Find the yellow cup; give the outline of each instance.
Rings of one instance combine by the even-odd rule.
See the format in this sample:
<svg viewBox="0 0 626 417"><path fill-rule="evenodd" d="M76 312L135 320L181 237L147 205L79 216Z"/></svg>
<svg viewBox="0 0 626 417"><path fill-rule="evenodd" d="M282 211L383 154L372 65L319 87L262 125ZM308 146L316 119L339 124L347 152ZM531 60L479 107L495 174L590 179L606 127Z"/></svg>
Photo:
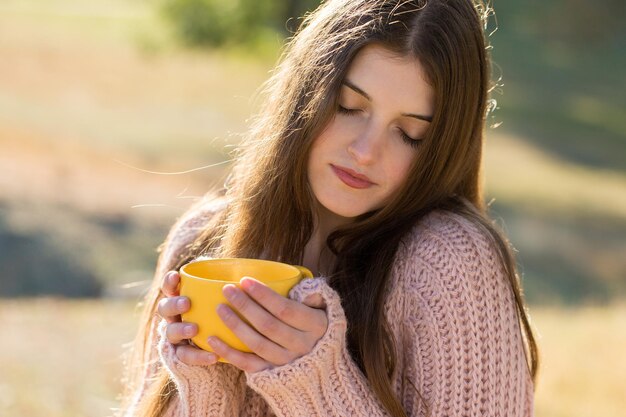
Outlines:
<svg viewBox="0 0 626 417"><path fill-rule="evenodd" d="M217 313L216 309L219 304L227 304L241 319L254 328L227 300L221 291L226 284L233 284L240 288L239 281L245 276L253 278L261 282L282 296L287 297L291 288L304 278L313 278L312 273L307 268L273 261L239 258L217 258L190 262L180 268L181 285L179 294L189 298L191 302L190 310L182 315L182 321L196 323L198 327L198 333L192 339L193 343L198 347L207 351L213 351L207 341L209 336L217 336L223 341L235 349L246 352L252 352L223 322ZM219 361L229 363L224 359L220 357Z"/></svg>

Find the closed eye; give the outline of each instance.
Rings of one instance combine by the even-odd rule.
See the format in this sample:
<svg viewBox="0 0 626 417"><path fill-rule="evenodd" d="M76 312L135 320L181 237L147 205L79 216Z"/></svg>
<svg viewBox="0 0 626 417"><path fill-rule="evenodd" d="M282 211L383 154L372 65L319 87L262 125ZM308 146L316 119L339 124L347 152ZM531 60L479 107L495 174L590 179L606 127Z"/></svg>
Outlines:
<svg viewBox="0 0 626 417"><path fill-rule="evenodd" d="M413 147L418 147L422 140L423 139L416 139L409 136L402 130L398 128L398 131L404 142L409 145Z"/></svg>
<svg viewBox="0 0 626 417"><path fill-rule="evenodd" d="M338 106L337 111L342 114L351 115L353 115L358 113L362 110L356 109L348 109L339 105Z"/></svg>
<svg viewBox="0 0 626 417"><path fill-rule="evenodd" d="M423 139L416 139L406 134L403 130L398 128L397 130L400 136L405 143L413 147L418 147ZM355 115L362 111L359 109L349 109L342 106L338 104L337 109L338 113L343 114L350 116Z"/></svg>

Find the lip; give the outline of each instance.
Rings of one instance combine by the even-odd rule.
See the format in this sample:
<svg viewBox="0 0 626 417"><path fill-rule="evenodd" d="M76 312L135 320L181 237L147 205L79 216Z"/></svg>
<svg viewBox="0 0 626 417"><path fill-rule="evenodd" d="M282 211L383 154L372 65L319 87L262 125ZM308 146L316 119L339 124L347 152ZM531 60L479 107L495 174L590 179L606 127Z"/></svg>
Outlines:
<svg viewBox="0 0 626 417"><path fill-rule="evenodd" d="M359 189L363 189L368 188L376 184L366 176L344 167L341 167L330 164L332 169L339 179L347 185L353 188Z"/></svg>

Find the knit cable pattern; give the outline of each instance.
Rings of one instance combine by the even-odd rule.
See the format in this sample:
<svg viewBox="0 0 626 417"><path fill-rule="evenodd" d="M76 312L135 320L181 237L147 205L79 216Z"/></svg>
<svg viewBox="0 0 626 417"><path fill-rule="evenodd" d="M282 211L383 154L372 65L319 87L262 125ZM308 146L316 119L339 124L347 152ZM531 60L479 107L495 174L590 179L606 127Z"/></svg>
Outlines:
<svg viewBox="0 0 626 417"><path fill-rule="evenodd" d="M167 322L163 319L159 324L160 339L157 346L159 354L164 365L167 369L176 385L179 396L186 400L177 402L175 407L171 407L171 415L193 417L205 416L238 417L240 413L240 408L243 403L246 389L245 380L240 370L231 365L219 362L210 366L188 365L180 361L175 352L175 347L166 339L165 332Z"/></svg>
<svg viewBox="0 0 626 417"><path fill-rule="evenodd" d="M301 302L309 295L320 294L326 303L326 311L329 323L326 332L309 353L285 365L252 373L246 372L247 384L263 396L278 417L296 416L382 416L387 415L372 392L366 379L352 359L347 350L345 337L347 326L346 318L338 295L326 282L324 277L303 280L290 291L289 298Z"/></svg>
<svg viewBox="0 0 626 417"><path fill-rule="evenodd" d="M392 378L392 387L408 416L452 416L527 417L533 415L533 385L526 361L518 317L511 289L494 246L482 230L461 216L447 212L432 212L411 229L397 251L391 271L391 288L385 301L385 316L396 342L397 368ZM327 331L310 352L288 364L254 373L243 373L230 364L218 363L210 367L189 366L178 361L161 333L157 343L160 357L177 385L178 393L166 416L198 416L284 417L291 416L387 416L366 379L347 352L345 335L347 324L340 298L323 277L303 280L290 291L289 297L300 302L316 292L324 298L329 322ZM183 225L191 224L194 230L202 229L198 219L207 215L200 206L195 214L190 212L168 239L165 258L173 257L183 245L177 237L190 235Z"/></svg>
<svg viewBox="0 0 626 417"><path fill-rule="evenodd" d="M410 238L397 254L392 273L396 285L387 304L387 319L391 322L394 333L401 341L399 363L404 372L393 382L399 387L404 407L410 415L424 415L428 406L432 415L469 416L531 416L533 412L533 385L526 360L513 293L494 245L475 225L461 216L448 213L432 213L413 229ZM420 402L412 386L404 378L409 378L418 388L425 402Z"/></svg>

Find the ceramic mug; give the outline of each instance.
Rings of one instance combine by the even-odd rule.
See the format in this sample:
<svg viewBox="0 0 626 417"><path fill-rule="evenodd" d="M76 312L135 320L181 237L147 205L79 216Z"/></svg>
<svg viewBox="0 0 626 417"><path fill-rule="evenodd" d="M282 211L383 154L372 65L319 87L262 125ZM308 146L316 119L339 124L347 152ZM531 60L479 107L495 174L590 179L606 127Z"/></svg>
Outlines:
<svg viewBox="0 0 626 417"><path fill-rule="evenodd" d="M223 322L216 311L219 304L226 304L245 322L254 328L227 300L221 291L226 284L233 284L240 288L239 282L242 277L251 277L261 282L282 296L287 297L290 289L304 278L313 278L311 271L304 267L291 265L279 262L255 259L237 258L213 258L193 261L181 267L179 272L181 281L180 290L180 295L190 298L190 310L182 315L182 321L196 323L198 327L198 333L191 339L196 346L204 350L214 352L206 340L211 336L216 336L233 348L245 352L252 352ZM219 361L229 363L224 359L220 357Z"/></svg>

